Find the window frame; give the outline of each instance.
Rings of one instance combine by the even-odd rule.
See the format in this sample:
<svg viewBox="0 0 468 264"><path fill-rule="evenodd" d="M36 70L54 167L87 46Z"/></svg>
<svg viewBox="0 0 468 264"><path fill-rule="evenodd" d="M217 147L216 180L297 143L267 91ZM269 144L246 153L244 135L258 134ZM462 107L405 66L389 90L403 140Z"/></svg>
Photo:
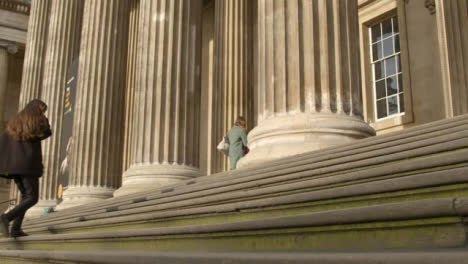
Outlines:
<svg viewBox="0 0 468 264"><path fill-rule="evenodd" d="M364 119L376 130L377 134L385 132L389 130L396 130L403 129L405 124L413 123L411 86L410 77L410 70L408 58L407 32L406 28L405 7L405 0L380 0L378 1L368 1L364 7L360 7L359 12L359 22L361 57L361 71ZM377 116L377 99L376 90L374 86L374 73L371 46L371 39L370 31L372 26L395 16L397 17L399 30L400 52L400 59L402 78L404 108L404 112L378 119Z"/></svg>
<svg viewBox="0 0 468 264"><path fill-rule="evenodd" d="M400 29L396 34L394 30L394 24L395 18L398 22L398 15L394 15L378 21L368 27L368 34L372 36L373 27L379 25L381 31L380 36L381 39L374 42L370 36L369 39L369 47L370 54L369 58L370 60L372 73L371 75L372 79L373 93L374 119L378 122L387 119L395 117L399 115L404 115L404 110L401 112L400 95L404 95L404 90L403 93L400 89L398 80L403 77L403 73L401 67L401 46L397 52L395 47L395 38L398 37L398 42L400 42ZM386 61L391 58L395 58L395 63L394 67L397 68L397 65L400 64L399 71L396 70L394 74L387 76L387 68ZM397 79L396 84L398 88L395 94L389 95L387 86L389 77L396 77ZM388 102L389 98L397 96L398 104L397 102L398 110L396 114L390 114L390 108ZM378 100L385 100L386 112L386 116L381 118L378 117ZM390 21L392 28L391 36L385 37L383 35L382 26L385 21ZM377 99L377 89L376 84L381 81L384 81L385 85L385 96ZM374 65L378 63L382 63L384 68L384 73L383 78L377 79ZM375 60L375 56L373 46L378 43L382 46L382 57ZM385 56L385 40L392 40L392 54ZM403 98L404 103L404 97Z"/></svg>

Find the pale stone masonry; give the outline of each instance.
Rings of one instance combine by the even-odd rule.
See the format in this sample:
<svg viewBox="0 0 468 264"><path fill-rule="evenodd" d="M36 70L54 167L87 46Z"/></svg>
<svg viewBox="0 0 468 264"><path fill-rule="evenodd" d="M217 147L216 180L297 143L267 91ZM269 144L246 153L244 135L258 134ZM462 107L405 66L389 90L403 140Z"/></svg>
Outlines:
<svg viewBox="0 0 468 264"><path fill-rule="evenodd" d="M40 199L38 204L28 211L28 215L38 215L45 207L54 207L57 203L57 188L61 162L60 157L62 134L62 126L64 106L65 88L68 69L74 59L78 58L80 46L81 28L83 15L84 1L80 0L53 0L50 13L50 22L46 52L46 56L44 68L42 94L41 98L49 106L47 114L50 121L53 133L51 137L43 143L43 152L44 174L40 181Z"/></svg>
<svg viewBox="0 0 468 264"><path fill-rule="evenodd" d="M122 165L123 171L127 170L131 164L131 145L134 129L134 116L135 106L134 102L138 72L137 48L138 48L139 24L140 0L130 0L129 36L128 41L127 77L126 79L125 102L125 114L124 137L123 160Z"/></svg>
<svg viewBox="0 0 468 264"><path fill-rule="evenodd" d="M200 176L199 163L199 133L198 135L200 112L200 74L201 24L201 1L185 0L176 1L164 0L155 1L151 0L141 0L140 5L140 22L139 47L137 52L139 69L137 80L135 96L135 110L133 139L131 148L132 161L130 167L123 175L122 186L114 195L118 196L148 188L153 188Z"/></svg>
<svg viewBox="0 0 468 264"><path fill-rule="evenodd" d="M36 98L40 98L42 86L44 69L44 65L46 53L47 38L50 14L50 9L52 0L41 0L39 1L32 1L28 29L24 64L19 107L21 109L30 101Z"/></svg>
<svg viewBox="0 0 468 264"><path fill-rule="evenodd" d="M259 163L345 143L374 135L374 130L362 120L362 104L360 92L358 54L357 3L353 1L331 1L325 0L309 1L305 0L295 1L279 1L259 0L258 5L258 40L260 48L258 56L258 107L259 111L258 124L249 134L250 153L238 163L239 167L254 165Z"/></svg>
<svg viewBox="0 0 468 264"><path fill-rule="evenodd" d="M448 116L455 116L468 112L468 33L468 0L437 0L435 4L436 8L436 12L438 29L438 37L442 68L442 80L445 92L444 95L447 107L446 110Z"/></svg>
<svg viewBox="0 0 468 264"><path fill-rule="evenodd" d="M128 38L129 1L111 0L86 0L85 4L79 63L73 136L69 184L63 195L63 201L58 207L62 209L111 197L115 189L119 187L122 170L123 129L122 124L123 120L124 106L125 74L127 56L127 42L122 40Z"/></svg>

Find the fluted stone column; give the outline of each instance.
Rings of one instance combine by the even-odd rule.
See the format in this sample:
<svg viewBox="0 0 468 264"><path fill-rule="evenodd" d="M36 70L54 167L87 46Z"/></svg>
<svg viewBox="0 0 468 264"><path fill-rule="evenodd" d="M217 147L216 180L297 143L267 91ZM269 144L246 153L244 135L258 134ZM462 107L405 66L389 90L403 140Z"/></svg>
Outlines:
<svg viewBox="0 0 468 264"><path fill-rule="evenodd" d="M7 120L5 120L5 104L6 106L5 100L6 92L8 84L8 73L9 69L8 58L8 54L7 47L0 47L0 134L3 133L6 126ZM10 194L10 184L9 180L0 177L0 212L4 212L8 208L9 204L8 202Z"/></svg>
<svg viewBox="0 0 468 264"><path fill-rule="evenodd" d="M438 39L441 63L442 79L445 97L446 113L447 117L451 117L468 113L468 17L468 0L436 0L435 2L437 21Z"/></svg>
<svg viewBox="0 0 468 264"><path fill-rule="evenodd" d="M49 107L47 113L53 133L51 137L43 143L43 152L44 174L40 181L39 201L37 205L27 211L27 217L31 217L38 216L45 207L54 207L57 203L57 195L58 179L60 171L60 160L64 103L65 89L67 74L69 67L74 59L78 57L79 52L84 3L82 0L53 0L51 10L50 24L46 52L43 81L42 95L41 97Z"/></svg>
<svg viewBox="0 0 468 264"><path fill-rule="evenodd" d="M33 99L40 98L41 94L42 85L47 42L47 36L49 27L49 23L51 0L35 0L31 2L31 5L25 55L19 106L20 110L30 101Z"/></svg>
<svg viewBox="0 0 468 264"><path fill-rule="evenodd" d="M113 192L120 184L122 170L123 122L125 75L126 67L129 9L129 2L118 0L86 0L84 13L77 86L73 133L74 142L71 151L70 178L68 187L63 194L63 202L56 207L60 209L93 202L111 197Z"/></svg>
<svg viewBox="0 0 468 264"><path fill-rule="evenodd" d="M5 99L8 82L8 52L6 47L0 47L0 133L3 133L4 129L5 129L7 120L6 121L4 117L5 105Z"/></svg>
<svg viewBox="0 0 468 264"><path fill-rule="evenodd" d="M122 186L113 196L118 196L139 191L150 188L155 188L195 177L200 175L198 150L199 135L200 59L201 26L201 0L140 0L140 34L138 51L139 71L135 97L136 111L132 147L132 161L129 169L124 173Z"/></svg>
<svg viewBox="0 0 468 264"><path fill-rule="evenodd" d="M128 41L127 77L125 92L125 116L123 158L123 171L127 170L131 164L131 144L133 136L133 130L135 111L135 103L134 105L136 86L138 76L137 59L139 27L138 29L139 17L139 12L140 0L130 0L129 36Z"/></svg>
<svg viewBox="0 0 468 264"><path fill-rule="evenodd" d="M33 99L40 98L41 94L42 84L43 70L45 58L50 12L51 0L36 0L31 2L30 15L28 25L28 30L24 60L19 103L18 107L20 111L24 106ZM19 201L19 192L15 185L12 185L10 193L10 199Z"/></svg>
<svg viewBox="0 0 468 264"><path fill-rule="evenodd" d="M215 134L212 144L215 148L219 142L227 133L234 124L238 116L245 116L248 125L252 126L253 116L251 116L253 103L252 82L253 58L252 60L253 43L252 6L254 1L248 0L224 0L215 2L215 41L214 69L215 73L214 94L215 98L214 102L216 111L213 112ZM216 154L215 159L212 164L212 171L217 172L223 171L229 169L227 157L219 151L214 150Z"/></svg>
<svg viewBox="0 0 468 264"><path fill-rule="evenodd" d="M258 67L259 125L248 134L250 153L239 162L239 167L254 165L267 161L346 143L376 134L362 119L362 101L360 91L359 73L357 1L339 0L299 0L295 1L283 0L258 0Z"/></svg>

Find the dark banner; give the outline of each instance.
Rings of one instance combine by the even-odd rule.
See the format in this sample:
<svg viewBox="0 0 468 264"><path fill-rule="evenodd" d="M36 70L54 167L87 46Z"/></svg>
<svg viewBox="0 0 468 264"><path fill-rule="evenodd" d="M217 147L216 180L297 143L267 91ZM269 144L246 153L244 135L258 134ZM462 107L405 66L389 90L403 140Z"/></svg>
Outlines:
<svg viewBox="0 0 468 264"><path fill-rule="evenodd" d="M73 127L74 107L77 81L78 67L78 59L75 59L69 68L67 74L67 81L65 87L64 111L63 115L62 132L60 158L61 163L59 176L58 181L58 185L57 198L61 201L63 191L67 188L69 179L69 171L70 157L71 147L73 143L73 139L72 135Z"/></svg>

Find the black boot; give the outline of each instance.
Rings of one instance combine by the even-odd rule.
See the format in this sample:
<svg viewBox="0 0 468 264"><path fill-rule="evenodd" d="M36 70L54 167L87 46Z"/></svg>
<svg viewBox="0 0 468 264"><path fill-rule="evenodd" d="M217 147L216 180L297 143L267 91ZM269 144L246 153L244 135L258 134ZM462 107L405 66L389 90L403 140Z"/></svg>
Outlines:
<svg viewBox="0 0 468 264"><path fill-rule="evenodd" d="M15 237L19 237L28 236L28 234L23 231L24 230L18 229L20 230L12 229L10 233L10 237L17 238Z"/></svg>

